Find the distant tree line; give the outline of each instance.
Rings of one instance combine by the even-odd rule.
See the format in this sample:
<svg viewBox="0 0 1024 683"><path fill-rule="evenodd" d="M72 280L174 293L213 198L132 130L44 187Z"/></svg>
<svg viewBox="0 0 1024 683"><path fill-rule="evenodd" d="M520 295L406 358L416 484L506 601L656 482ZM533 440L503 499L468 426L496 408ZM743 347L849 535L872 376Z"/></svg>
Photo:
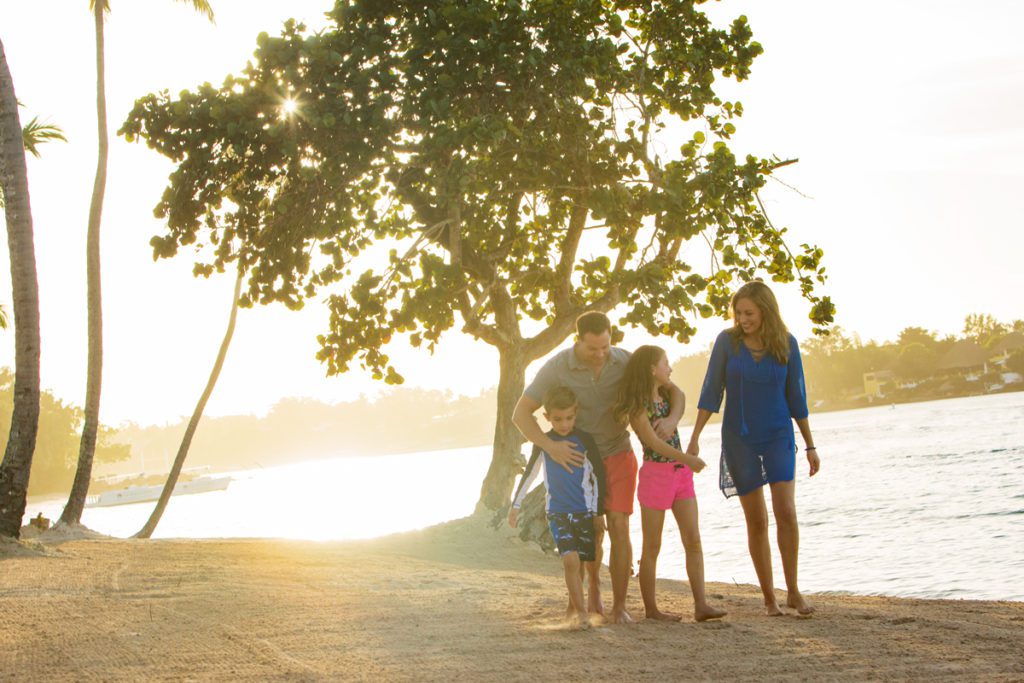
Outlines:
<svg viewBox="0 0 1024 683"><path fill-rule="evenodd" d="M27 495L38 495L69 492L75 474L80 431L85 415L81 408L63 402L47 391L41 391L39 426ZM113 441L114 430L101 425L98 434L96 460L100 465L126 460L130 457L131 446L127 443ZM13 372L7 368L0 368L0 424L10 420L13 404ZM0 445L6 447L6 433L0 436Z"/></svg>

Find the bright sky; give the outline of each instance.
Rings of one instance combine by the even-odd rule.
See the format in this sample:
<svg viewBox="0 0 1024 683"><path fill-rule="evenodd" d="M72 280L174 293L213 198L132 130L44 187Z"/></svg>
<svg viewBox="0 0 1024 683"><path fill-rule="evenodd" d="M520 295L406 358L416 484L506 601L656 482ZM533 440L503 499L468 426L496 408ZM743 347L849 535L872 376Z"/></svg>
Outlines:
<svg viewBox="0 0 1024 683"><path fill-rule="evenodd" d="M801 195L774 183L766 198L774 224L790 227L792 244L810 241L824 247L831 278L827 290L838 307L837 323L867 339L893 339L903 326L920 325L944 333L958 332L969 312L986 312L1004 320L1024 317L1018 293L1024 290L1024 231L1017 199L1024 180L1024 44L1017 32L1024 23L1024 2L994 0L972 5L943 0L868 1L854 5L795 0L764 2L729 0L710 7L720 24L744 12L766 51L756 62L751 80L722 92L745 103L735 142L739 151L801 159L780 177ZM105 423L166 423L190 414L205 383L226 325L232 285L229 277L194 280L188 255L154 264L148 241L163 228L151 215L172 167L156 153L113 136L102 232L105 364L101 418ZM41 295L43 387L79 406L84 399L86 363L85 228L95 165L94 45L92 20L86 0L8 0L0 5L0 32L26 120L35 114L63 126L70 143L45 145L42 159L28 161ZM174 92L208 81L217 84L248 61L260 30L275 33L288 16L319 26L328 0L213 0L218 24L211 25L183 5L164 0L139 3L116 0L106 28L109 127L116 132L137 97L166 87ZM326 310L313 301L299 314L277 307L242 310L232 347L207 415L263 413L282 396L310 396L332 403L382 389L360 370L329 379L315 358L317 334L326 330ZM497 382L496 352L453 332L436 356L405 348L390 349L408 384L472 394ZM792 288L778 292L789 325L801 339L810 333L806 307ZM700 351L723 325L704 320L698 338L689 347L663 342L672 357ZM0 253L0 301L11 312L7 251ZM13 331L0 334L0 364L13 365ZM627 348L648 341L627 331Z"/></svg>

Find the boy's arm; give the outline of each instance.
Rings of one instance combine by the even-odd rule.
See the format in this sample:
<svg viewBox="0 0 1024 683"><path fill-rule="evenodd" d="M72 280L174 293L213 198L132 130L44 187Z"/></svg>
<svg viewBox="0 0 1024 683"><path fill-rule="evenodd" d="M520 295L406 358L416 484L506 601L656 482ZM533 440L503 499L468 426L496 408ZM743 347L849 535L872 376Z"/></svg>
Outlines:
<svg viewBox="0 0 1024 683"><path fill-rule="evenodd" d="M541 450L538 446L534 446L532 452L514 496L511 507L513 509L519 509L533 482L536 478L540 470L541 458L540 460Z"/></svg>
<svg viewBox="0 0 1024 683"><path fill-rule="evenodd" d="M581 438L587 451L587 458L590 462L595 474L597 481L598 494L597 509L596 513L599 515L604 513L604 502L606 494L606 473L602 457L594 439L591 435L584 433Z"/></svg>

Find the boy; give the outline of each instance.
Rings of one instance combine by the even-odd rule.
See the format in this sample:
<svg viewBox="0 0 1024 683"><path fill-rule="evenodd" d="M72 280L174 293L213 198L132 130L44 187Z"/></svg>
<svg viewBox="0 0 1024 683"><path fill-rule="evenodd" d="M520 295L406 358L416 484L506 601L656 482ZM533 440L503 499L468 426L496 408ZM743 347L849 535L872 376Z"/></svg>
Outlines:
<svg viewBox="0 0 1024 683"><path fill-rule="evenodd" d="M508 519L511 528L517 526L520 506L543 461L547 493L546 510L551 533L563 562L565 579L569 594L569 607L568 616L571 628L588 629L590 624L583 592L583 564L595 561L595 542L594 517L603 513L602 503L604 494L605 475L601 457L593 438L587 433L574 429L578 404L576 396L569 387L559 386L547 391L543 401L544 415L553 428L546 435L554 441L568 441L579 450L587 453L582 466L563 467L535 445L515 495Z"/></svg>

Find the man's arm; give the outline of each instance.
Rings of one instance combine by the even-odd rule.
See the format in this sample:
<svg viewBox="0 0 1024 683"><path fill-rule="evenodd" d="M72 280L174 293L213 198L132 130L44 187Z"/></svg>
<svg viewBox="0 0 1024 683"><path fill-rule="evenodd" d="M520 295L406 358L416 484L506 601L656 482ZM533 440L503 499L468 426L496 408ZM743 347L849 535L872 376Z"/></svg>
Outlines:
<svg viewBox="0 0 1024 683"><path fill-rule="evenodd" d="M541 407L540 403L525 394L518 401L514 411L512 420L514 424L528 441L539 447L568 471L572 471L572 466L578 467L582 466L584 455L569 441L555 441L546 436L533 414Z"/></svg>
<svg viewBox="0 0 1024 683"><path fill-rule="evenodd" d="M685 395L675 384L670 382L668 387L670 394L670 411L669 415L663 418L658 418L653 421L652 426L658 437L663 440L668 440L676 430L685 410Z"/></svg>

